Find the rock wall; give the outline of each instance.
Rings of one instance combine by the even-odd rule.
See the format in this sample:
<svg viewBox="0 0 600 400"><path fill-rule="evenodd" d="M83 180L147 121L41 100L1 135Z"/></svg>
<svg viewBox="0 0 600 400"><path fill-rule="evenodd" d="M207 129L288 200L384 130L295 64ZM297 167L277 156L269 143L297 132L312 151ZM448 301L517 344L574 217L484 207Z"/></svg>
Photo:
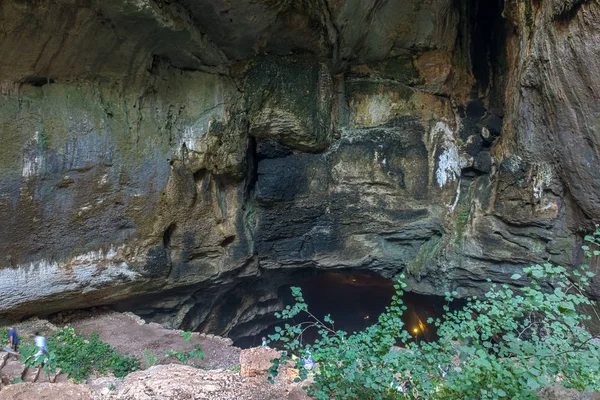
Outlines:
<svg viewBox="0 0 600 400"><path fill-rule="evenodd" d="M599 131L597 43L600 9L596 1L549 1L351 0L171 1L139 0L25 2L10 0L0 3L0 92L0 216L0 313L19 316L104 304L118 304L160 322L222 334L279 308L277 290L311 268L369 270L391 278L406 273L412 291L436 295L452 289L465 297L485 290L488 281L505 282L524 266L546 260L570 265L579 261L579 234L600 218Z"/></svg>

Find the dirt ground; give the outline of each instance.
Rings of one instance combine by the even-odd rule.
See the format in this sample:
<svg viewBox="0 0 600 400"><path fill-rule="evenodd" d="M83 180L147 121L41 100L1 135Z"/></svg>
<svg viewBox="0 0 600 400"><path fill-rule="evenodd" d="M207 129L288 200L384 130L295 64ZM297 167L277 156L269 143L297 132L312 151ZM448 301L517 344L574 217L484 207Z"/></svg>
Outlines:
<svg viewBox="0 0 600 400"><path fill-rule="evenodd" d="M186 341L179 330L166 329L155 323L146 324L138 317L129 313L119 313L111 311L104 311L88 317L76 317L61 322L68 322L80 333L87 337L93 332L98 333L101 339L109 344L122 354L128 353L139 359L142 363L142 368L150 367L146 362L150 356L156 357L159 364L177 364L181 363L176 357L165 357L163 351L174 350L181 353L192 350L197 343L205 353L204 360L191 359L185 364L194 365L204 369L231 369L239 365L239 357L240 349L232 345L229 339L208 335L193 333L191 341Z"/></svg>

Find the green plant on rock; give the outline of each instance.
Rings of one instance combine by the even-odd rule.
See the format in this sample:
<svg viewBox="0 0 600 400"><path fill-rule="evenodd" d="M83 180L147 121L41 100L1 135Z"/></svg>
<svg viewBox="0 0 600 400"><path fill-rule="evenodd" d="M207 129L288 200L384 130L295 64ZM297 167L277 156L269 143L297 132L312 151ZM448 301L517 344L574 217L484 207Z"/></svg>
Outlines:
<svg viewBox="0 0 600 400"><path fill-rule="evenodd" d="M191 359L195 358L200 360L204 359L204 353L201 349L200 344L195 344L193 350L185 352L181 352L173 350L174 349L168 350L164 350L163 353L166 358L173 357L177 358L180 362L185 363Z"/></svg>
<svg viewBox="0 0 600 400"><path fill-rule="evenodd" d="M600 256L600 250L598 250L600 247L600 225L595 225L595 230L592 234L584 236L584 241L590 245L586 245L582 246L583 251L584 250L586 258L590 259L593 257ZM592 245L593 249L590 248Z"/></svg>
<svg viewBox="0 0 600 400"><path fill-rule="evenodd" d="M406 272L410 275L419 278L423 272L423 271L427 264L433 260L437 254L439 250L441 241L441 237L435 235L432 239L424 243L420 246L415 259L407 263Z"/></svg>
<svg viewBox="0 0 600 400"><path fill-rule="evenodd" d="M49 355L40 357L36 360L34 356L38 349L33 344L22 346L21 351L21 358L28 367L38 367L43 366L47 373L55 373L58 369L76 381L81 381L87 378L91 373L96 372L100 374L111 372L117 377L122 377L139 368L139 362L136 358L119 354L108 344L100 340L98 334L92 333L88 339L76 334L74 328L67 326L55 331L48 339Z"/></svg>
<svg viewBox="0 0 600 400"><path fill-rule="evenodd" d="M190 331L182 331L181 334L185 341L190 341L192 339L193 335L194 334Z"/></svg>
<svg viewBox="0 0 600 400"><path fill-rule="evenodd" d="M158 363L158 359L156 356L152 356L150 350L146 350L144 354L146 355L146 359L145 362L147 366L153 366L157 364Z"/></svg>
<svg viewBox="0 0 600 400"><path fill-rule="evenodd" d="M583 325L590 317L578 311L580 306L598 306L584 294L593 275L586 264L571 272L562 267L547 263L523 269L523 275L513 274L513 286L490 284L490 290L481 298L469 298L462 309L453 312L446 304L444 317L427 321L436 326L439 339L433 342L414 342L400 318L406 309L402 302L404 283L399 281L391 304L379 318L378 323L361 332L351 334L335 329L329 317L320 320L310 313L299 288L291 288L297 303L288 307L278 316L287 322L300 313L308 313L309 322L279 326L269 339L282 342L285 349L281 358L273 361L270 375L275 376L279 365L295 356L309 351L317 364L313 384L306 390L317 399L395 399L399 398L456 399L535 399L538 388L558 382L565 387L581 390L600 390L600 346L596 338ZM600 244L600 229L584 239L591 245L583 248L588 258L600 253L590 248ZM305 348L301 342L303 332L310 328L317 328L321 338ZM303 380L308 376L300 360L296 360ZM447 302L451 302L457 293L446 293Z"/></svg>

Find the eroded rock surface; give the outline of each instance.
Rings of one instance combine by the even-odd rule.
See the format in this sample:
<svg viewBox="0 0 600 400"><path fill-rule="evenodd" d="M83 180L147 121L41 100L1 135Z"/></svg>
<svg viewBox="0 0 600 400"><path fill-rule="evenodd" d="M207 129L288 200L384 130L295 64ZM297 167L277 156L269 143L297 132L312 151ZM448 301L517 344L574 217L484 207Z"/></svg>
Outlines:
<svg viewBox="0 0 600 400"><path fill-rule="evenodd" d="M282 379L277 379L274 385L269 383L265 375L249 378L240 377L240 373L218 370L200 370L189 366L171 365L161 365L142 371L133 373L124 378L123 387L117 392L99 398L110 398L124 400L137 400L190 398L195 399L227 400L231 399L250 400L270 400L283 399L306 400L310 399L302 389L302 383L290 383Z"/></svg>
<svg viewBox="0 0 600 400"><path fill-rule="evenodd" d="M569 266L579 262L581 236L600 216L598 96L598 33L600 6L592 1L391 1L243 0L238 2L121 0L76 2L68 0L35 3L10 0L0 3L0 138L0 217L0 313L15 317L113 303L161 323L239 337L256 333L251 321L270 316L282 306L277 291L310 268L369 270L391 278L406 273L410 290L437 295L455 289L462 297L483 292L489 280L503 282L529 264L549 260ZM263 280L264 270L284 272Z"/></svg>
<svg viewBox="0 0 600 400"><path fill-rule="evenodd" d="M85 385L70 383L24 383L7 386L0 391L0 399L13 400L52 400L56 399L73 400L93 400L90 389Z"/></svg>
<svg viewBox="0 0 600 400"><path fill-rule="evenodd" d="M548 387L544 388L538 391L539 398L542 400L593 400L600 399L600 393L594 392L595 393L587 392L582 393L574 389L568 389L561 386L557 384Z"/></svg>
<svg viewBox="0 0 600 400"><path fill-rule="evenodd" d="M271 367L271 360L281 357L281 352L278 351L265 346L266 347L258 347L242 350L240 353L240 375L243 377L248 377L260 375L265 375Z"/></svg>

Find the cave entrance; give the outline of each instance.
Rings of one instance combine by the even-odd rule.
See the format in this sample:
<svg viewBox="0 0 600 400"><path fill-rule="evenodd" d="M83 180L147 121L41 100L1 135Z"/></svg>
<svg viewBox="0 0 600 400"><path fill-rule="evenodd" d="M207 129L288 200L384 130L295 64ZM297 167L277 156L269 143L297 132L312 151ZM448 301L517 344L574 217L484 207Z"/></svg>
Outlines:
<svg viewBox="0 0 600 400"><path fill-rule="evenodd" d="M343 330L349 333L361 331L377 322L379 316L391 302L395 291L393 281L371 273L350 271L340 271L338 272L317 272L313 276L295 284L284 285L277 291L284 305L291 305L295 303L289 287L296 286L301 288L310 312L321 320L329 313L333 320L335 330ZM444 298L439 296L431 296L405 292L403 297L403 301L407 308L403 315L403 322L416 340L422 340L431 341L437 338L435 326L426 323L429 317L435 318L443 315ZM274 326L281 325L289 321L278 321L273 318L273 323L256 335L239 337L234 340L234 345L245 348L261 345L261 337L274 333ZM316 329L310 329L303 333L301 340L305 343L311 343L320 337ZM301 323L309 320L305 315L295 317L293 323Z"/></svg>

